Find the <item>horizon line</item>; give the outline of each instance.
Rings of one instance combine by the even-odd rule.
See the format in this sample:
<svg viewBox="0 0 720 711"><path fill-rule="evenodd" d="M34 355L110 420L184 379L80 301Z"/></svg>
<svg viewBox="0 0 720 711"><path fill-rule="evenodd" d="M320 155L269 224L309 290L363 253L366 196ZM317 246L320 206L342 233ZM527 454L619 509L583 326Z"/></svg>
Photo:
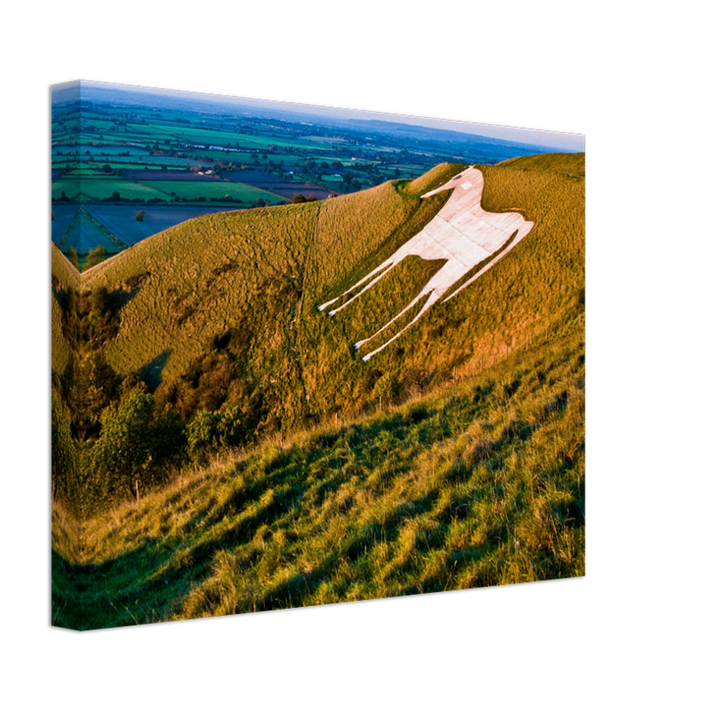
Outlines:
<svg viewBox="0 0 720 711"><path fill-rule="evenodd" d="M51 96L56 91L64 91L77 86L82 92L82 88L144 94L161 98L183 98L206 103L264 108L290 114L302 114L303 110L311 115L344 120L381 120L402 125L457 132L466 135L505 141L572 152L585 152L585 134L509 126L393 113L363 109L354 109L270 99L263 99L185 90L161 88L79 79L51 85Z"/></svg>

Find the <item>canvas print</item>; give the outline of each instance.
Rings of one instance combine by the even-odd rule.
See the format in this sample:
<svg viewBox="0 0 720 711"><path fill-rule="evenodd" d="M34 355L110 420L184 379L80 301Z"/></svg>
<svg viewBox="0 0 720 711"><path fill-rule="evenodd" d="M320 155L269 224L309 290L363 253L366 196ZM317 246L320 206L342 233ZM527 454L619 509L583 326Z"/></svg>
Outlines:
<svg viewBox="0 0 720 711"><path fill-rule="evenodd" d="M51 327L52 331L52 625L83 630L392 597L582 576L585 564L584 139L581 135L78 81L52 87Z"/></svg>

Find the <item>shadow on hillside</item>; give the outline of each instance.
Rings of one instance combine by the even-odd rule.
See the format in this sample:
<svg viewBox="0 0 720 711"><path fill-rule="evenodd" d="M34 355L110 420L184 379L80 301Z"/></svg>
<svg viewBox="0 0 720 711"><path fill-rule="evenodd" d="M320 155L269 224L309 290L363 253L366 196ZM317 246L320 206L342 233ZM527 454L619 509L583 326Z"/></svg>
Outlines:
<svg viewBox="0 0 720 711"><path fill-rule="evenodd" d="M114 290L111 294L113 302L118 310L126 306L136 295L149 277L149 273L147 271L129 278L125 280L119 288Z"/></svg>
<svg viewBox="0 0 720 711"><path fill-rule="evenodd" d="M117 289L111 292L111 297L116 310L119 310L125 307L137 294L140 290L140 287L136 287L129 290Z"/></svg>
<svg viewBox="0 0 720 711"><path fill-rule="evenodd" d="M153 392L158 388L162 381L162 374L172 352L172 349L167 349L140 368L139 373L142 379Z"/></svg>
<svg viewBox="0 0 720 711"><path fill-rule="evenodd" d="M188 585L184 571L175 571L160 575L163 564L169 562L171 551L162 552L159 546L146 545L99 565L78 565L70 563L58 551L52 550L52 625L75 630L87 630L150 623L166 619L172 614L172 602L184 597L188 590Z"/></svg>

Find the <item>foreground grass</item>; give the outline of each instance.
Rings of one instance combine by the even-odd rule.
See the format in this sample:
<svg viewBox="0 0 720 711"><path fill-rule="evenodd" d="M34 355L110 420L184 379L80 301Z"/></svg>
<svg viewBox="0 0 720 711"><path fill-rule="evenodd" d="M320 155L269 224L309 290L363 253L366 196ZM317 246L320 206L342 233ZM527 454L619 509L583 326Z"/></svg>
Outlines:
<svg viewBox="0 0 720 711"><path fill-rule="evenodd" d="M129 502L81 525L56 506L53 512L53 624L88 629L566 577L584 575L584 324L581 306L563 316L562 325L479 375L397 408L354 421L329 424L222 459L203 469L182 472L171 485L145 498L139 505Z"/></svg>

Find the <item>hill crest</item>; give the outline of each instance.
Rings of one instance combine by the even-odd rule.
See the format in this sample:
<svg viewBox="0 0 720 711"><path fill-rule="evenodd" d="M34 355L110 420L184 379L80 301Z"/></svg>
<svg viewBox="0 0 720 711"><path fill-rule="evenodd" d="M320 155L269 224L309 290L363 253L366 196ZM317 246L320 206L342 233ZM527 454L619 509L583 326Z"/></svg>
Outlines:
<svg viewBox="0 0 720 711"><path fill-rule="evenodd" d="M76 392L78 376L102 390L112 387L104 403L120 396L117 383L142 383L154 397L158 408L170 408L188 422L200 411L225 411L235 407L256 417L247 426L252 439L341 416L361 416L381 403L400 402L458 378L471 377L542 335L582 298L584 281L584 189L582 156L554 154L517 159L479 170L447 164L436 167L419 182L391 181L366 191L322 201L205 216L168 229L78 275L62 257L54 259L55 277L66 284L53 301L53 367L66 393ZM451 287L426 310L429 289L444 279L448 263L441 252L426 253L406 247L447 209L453 209L450 190L438 190L462 172L482 178L482 188L464 211L479 220L490 213L515 222L502 234L503 244ZM67 315L60 293L72 287L78 294L78 314ZM316 308L347 292L346 302L331 319ZM374 271L383 277L361 294L355 286ZM78 337L92 340L73 356L71 345ZM533 227L519 240L507 242L516 229ZM377 269L388 262L394 266L387 274Z"/></svg>

